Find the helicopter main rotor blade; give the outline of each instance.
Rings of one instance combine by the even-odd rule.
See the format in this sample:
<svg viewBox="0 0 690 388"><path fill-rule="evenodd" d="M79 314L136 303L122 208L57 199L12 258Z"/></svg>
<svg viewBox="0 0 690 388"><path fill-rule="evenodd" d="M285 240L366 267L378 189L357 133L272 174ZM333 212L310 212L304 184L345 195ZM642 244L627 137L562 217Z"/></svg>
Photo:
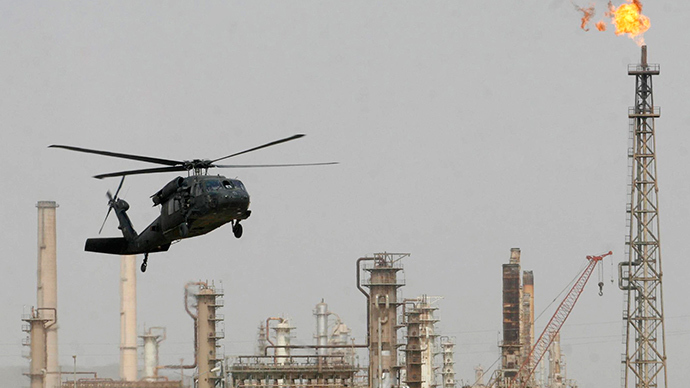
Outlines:
<svg viewBox="0 0 690 388"><path fill-rule="evenodd" d="M271 142L249 149L236 153L210 161L212 163L229 158L250 152L289 141L297 139L306 136L303 134L297 134L290 137L278 140Z"/></svg>
<svg viewBox="0 0 690 388"><path fill-rule="evenodd" d="M109 173L96 175L94 178L101 179L111 177L133 175L141 174L160 173L168 172L185 171L189 170L184 166L174 166L172 167L166 167L143 169L135 170L131 170Z"/></svg>
<svg viewBox="0 0 690 388"><path fill-rule="evenodd" d="M50 145L49 148L60 148L80 152L89 153L107 156L153 163L167 165L171 166L175 166L183 164L185 162L165 159L143 156L128 154L118 153L107 151L96 150L77 147L62 145Z"/></svg>
<svg viewBox="0 0 690 388"><path fill-rule="evenodd" d="M249 165L212 165L212 167L225 168L244 168L267 167L284 167L307 166L311 166L330 165L339 164L339 162L323 162L319 163L309 163L287 164L271 164Z"/></svg>

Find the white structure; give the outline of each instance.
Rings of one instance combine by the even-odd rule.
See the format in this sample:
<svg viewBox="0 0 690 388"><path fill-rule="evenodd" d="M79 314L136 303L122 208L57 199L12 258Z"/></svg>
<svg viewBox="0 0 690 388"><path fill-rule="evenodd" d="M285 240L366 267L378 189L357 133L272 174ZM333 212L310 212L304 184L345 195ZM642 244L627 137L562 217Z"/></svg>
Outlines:
<svg viewBox="0 0 690 388"><path fill-rule="evenodd" d="M290 326L289 319L285 318L281 318L278 323L274 326L276 341L276 348L275 352L276 358L276 364L283 365L287 362L287 358L290 354L290 350L288 347L290 344L291 334L291 330L294 328Z"/></svg>
<svg viewBox="0 0 690 388"><path fill-rule="evenodd" d="M316 338L318 346L324 346L328 345L328 333L327 329L328 325L328 307L322 298L322 301L316 305L314 313L316 317ZM327 353L327 348L323 347L319 347L317 350L317 354L320 356L325 356Z"/></svg>
<svg viewBox="0 0 690 388"><path fill-rule="evenodd" d="M435 325L438 320L434 317L434 313L438 308L434 305L443 298L438 297L423 295L418 298L417 309L420 313L420 341L422 356L422 388L429 388L435 384L434 357L436 351L435 347L437 335L435 332Z"/></svg>
<svg viewBox="0 0 690 388"><path fill-rule="evenodd" d="M442 388L455 388L454 356L454 348L455 344L453 340L449 337L442 337L441 340L442 356L443 360L442 373Z"/></svg>
<svg viewBox="0 0 690 388"><path fill-rule="evenodd" d="M39 201L36 205L38 209L38 230L37 307L41 314L52 314L57 311L57 277L56 234L56 213L57 203L53 201ZM58 341L58 325L53 325L45 329L46 369L45 386L51 388L59 386ZM44 318L49 319L54 316Z"/></svg>
<svg viewBox="0 0 690 388"><path fill-rule="evenodd" d="M166 339L166 330L162 327L151 327L146 331L144 335L140 336L143 340L144 364L144 374L143 378L147 381L154 381L158 379L158 369L159 363L158 358L160 342Z"/></svg>
<svg viewBox="0 0 690 388"><path fill-rule="evenodd" d="M121 300L120 319L121 323L120 362L120 378L124 381L137 381L137 344L136 321L136 256L133 255L121 256L120 291Z"/></svg>

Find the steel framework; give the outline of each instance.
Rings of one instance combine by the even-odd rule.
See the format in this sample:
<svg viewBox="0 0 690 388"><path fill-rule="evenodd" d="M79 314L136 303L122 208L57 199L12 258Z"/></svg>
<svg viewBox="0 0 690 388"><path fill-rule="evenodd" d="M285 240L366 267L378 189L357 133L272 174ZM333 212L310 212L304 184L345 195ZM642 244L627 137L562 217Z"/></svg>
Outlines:
<svg viewBox="0 0 690 388"><path fill-rule="evenodd" d="M655 118L660 117L660 109L653 104L652 75L659 75L659 64L647 64L647 46L642 46L641 64L628 66L628 74L636 76L635 97L635 106L630 108L629 112L632 146L629 150L629 156L631 160L631 184L628 211L629 232L626 243L628 252L628 260L619 264L619 287L626 292L626 305L623 315L626 325L625 354L622 360L624 370L622 382L624 388L634 381L634 387L639 388L667 387L661 261L659 227L657 168L655 154Z"/></svg>
<svg viewBox="0 0 690 388"><path fill-rule="evenodd" d="M599 256L586 256L589 263L561 303L552 317L520 368L517 374L516 378L521 380L519 386L524 388L528 385L531 376L539 363L570 314L595 268L598 263L605 257L613 253L609 252Z"/></svg>

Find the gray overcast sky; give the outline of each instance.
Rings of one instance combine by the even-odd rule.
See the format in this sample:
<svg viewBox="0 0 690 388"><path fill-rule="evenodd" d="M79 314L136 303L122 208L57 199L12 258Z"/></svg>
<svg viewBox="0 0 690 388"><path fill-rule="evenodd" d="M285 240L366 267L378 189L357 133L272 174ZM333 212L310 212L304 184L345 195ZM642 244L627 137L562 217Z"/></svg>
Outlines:
<svg viewBox="0 0 690 388"><path fill-rule="evenodd" d="M142 163L48 149L49 144L64 144L175 159L214 158L296 133L307 133L304 139L236 158L236 163L342 162L329 167L224 171L243 180L252 196L252 217L245 222L244 238L236 241L229 227L173 246L168 253L152 255L148 273L138 276L138 326L167 326L169 339L161 347L161 363L192 358L192 325L182 306L183 285L189 280L222 280L226 295L225 354L251 353L259 320L286 313L297 327L297 343L311 343L315 325L311 310L323 297L351 328L359 343L365 339L365 303L355 286L355 259L384 250L412 253L405 261L405 296L444 295L439 312L441 331L457 337L457 379L471 380L475 364L491 365L498 356L496 340L501 327L501 264L508 260L510 247L522 247L524 268L534 270L537 311L542 311L577 273L587 255L613 250L615 263L623 259L627 181L628 106L634 101L634 78L627 75L627 64L639 62L639 49L628 37L580 29L580 15L569 1L248 1L219 2L0 2L0 164L4 167L0 235L5 254L0 264L4 312L0 321L0 365L26 365L20 354L22 308L36 303L36 201L57 200L61 363L69 365L76 353L85 367L116 363L119 355L119 258L83 252L84 239L95 235L106 212L105 190L117 188L117 180L94 180L92 174L142 167ZM690 2L647 1L644 10L652 25L646 35L650 62L661 64L661 75L655 78L655 103L663 108L657 128L669 383L674 386L688 380L690 306L685 285L690 188L688 151L690 34L687 29ZM602 298L590 283L561 334L569 375L584 387L619 385L623 294L609 282L614 265L605 263L607 285ZM175 175L128 178L122 191L136 229L157 217L149 197ZM110 218L103 234L117 236L115 216ZM595 22L602 17L606 2L597 0ZM540 332L551 313L547 311L536 325Z"/></svg>

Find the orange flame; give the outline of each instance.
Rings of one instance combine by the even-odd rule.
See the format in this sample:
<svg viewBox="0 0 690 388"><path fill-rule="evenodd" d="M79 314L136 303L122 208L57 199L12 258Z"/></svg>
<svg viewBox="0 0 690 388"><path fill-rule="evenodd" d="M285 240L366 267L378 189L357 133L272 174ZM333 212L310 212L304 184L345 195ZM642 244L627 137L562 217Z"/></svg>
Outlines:
<svg viewBox="0 0 690 388"><path fill-rule="evenodd" d="M627 34L639 45L644 45L644 39L642 34L650 28L650 22L649 18L641 14L642 6L640 0L627 0L628 3L623 4L616 8L609 2L609 13L612 18L612 22L616 27L615 35Z"/></svg>
<svg viewBox="0 0 690 388"><path fill-rule="evenodd" d="M581 28L585 31L589 31L589 28L586 27L589 22L591 18L594 14L595 10L594 6L591 6L587 8L584 8L577 6L576 7L577 10L583 13L583 16L581 20Z"/></svg>
<svg viewBox="0 0 690 388"><path fill-rule="evenodd" d="M617 7L613 5L610 0L604 16L611 19L611 23L615 26L615 35L621 35L626 34L640 46L644 44L643 34L650 28L650 22L649 18L641 14L642 10L642 5L640 0L626 0L627 2ZM595 12L594 6L584 8L573 4L578 11L583 13L581 28L589 32L589 28L586 27ZM595 24L598 31L606 31L607 27L605 21L600 21Z"/></svg>

